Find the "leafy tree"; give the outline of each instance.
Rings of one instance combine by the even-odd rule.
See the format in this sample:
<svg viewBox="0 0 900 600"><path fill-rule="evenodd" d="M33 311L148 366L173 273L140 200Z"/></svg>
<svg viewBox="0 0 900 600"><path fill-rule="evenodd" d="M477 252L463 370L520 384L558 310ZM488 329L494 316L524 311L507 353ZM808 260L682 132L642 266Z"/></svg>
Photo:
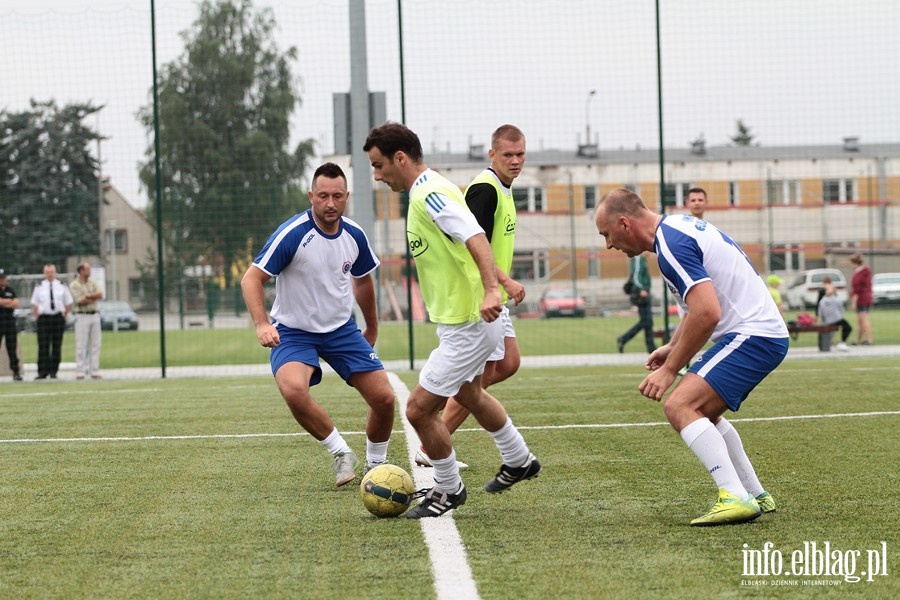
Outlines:
<svg viewBox="0 0 900 600"><path fill-rule="evenodd" d="M89 150L99 135L83 124L83 120L103 108L89 103L75 103L59 108L54 101L40 102L31 100L30 109L20 112L0 111L0 264L10 272L39 273L46 262L53 262L63 271L68 257L99 254L100 239L98 231L98 163Z"/></svg>
<svg viewBox="0 0 900 600"><path fill-rule="evenodd" d="M753 145L754 136L751 132L749 127L745 125L742 119L738 119L736 123L737 133L729 139L737 146L749 146Z"/></svg>
<svg viewBox="0 0 900 600"><path fill-rule="evenodd" d="M204 0L200 5L200 15L189 30L181 33L186 48L181 57L164 66L158 83L163 227L167 240L179 258L176 268L195 263L203 256L212 264L221 264L226 278L231 279L230 263L244 256L249 239L258 246L281 220L307 206L305 195L300 188L308 159L314 153L314 141L307 139L288 152L291 114L300 101L290 67L297 57L296 47L281 53L272 38L276 24L270 8L254 13L250 0ZM141 168L141 179L150 192L149 218L156 222L155 172L152 144L147 151L148 160ZM153 138L153 113L151 105L140 110L139 117Z"/></svg>

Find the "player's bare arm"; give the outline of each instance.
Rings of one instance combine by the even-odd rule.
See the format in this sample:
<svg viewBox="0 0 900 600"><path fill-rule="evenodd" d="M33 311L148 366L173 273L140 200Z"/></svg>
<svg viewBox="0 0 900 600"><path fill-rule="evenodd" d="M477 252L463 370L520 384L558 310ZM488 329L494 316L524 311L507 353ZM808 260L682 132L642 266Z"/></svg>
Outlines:
<svg viewBox="0 0 900 600"><path fill-rule="evenodd" d="M241 281L242 293L256 331L260 344L265 347L273 348L279 345L280 337L275 327L269 322L264 299L264 285L271 277L255 265L251 265L245 273Z"/></svg>
<svg viewBox="0 0 900 600"><path fill-rule="evenodd" d="M665 363L672 349L678 342L681 336L682 327L684 326L684 320L683 318L670 338L669 342L659 347L649 355L644 367L650 371L654 371Z"/></svg>
<svg viewBox="0 0 900 600"><path fill-rule="evenodd" d="M525 286L508 276L502 269L495 265L495 269L498 281L498 282L504 289L509 297L514 300L515 304L518 305L525 299Z"/></svg>
<svg viewBox="0 0 900 600"><path fill-rule="evenodd" d="M688 306L688 311L669 344L651 354L648 358L648 368L655 367L639 386L639 390L644 396L660 402L663 395L676 379L678 371L706 344L719 321L721 317L721 309L712 282L706 281L696 285L690 289L685 300Z"/></svg>
<svg viewBox="0 0 900 600"><path fill-rule="evenodd" d="M485 292L481 308L482 318L487 322L492 322L499 317L501 310L501 296L495 270L495 265L491 248L485 233L479 233L466 240L466 246L478 266Z"/></svg>
<svg viewBox="0 0 900 600"><path fill-rule="evenodd" d="M370 273L360 278L356 278L352 280L354 294L357 304L360 308L363 317L365 321L365 328L363 331L363 335L370 345L374 347L376 342L378 330L378 324L374 282Z"/></svg>

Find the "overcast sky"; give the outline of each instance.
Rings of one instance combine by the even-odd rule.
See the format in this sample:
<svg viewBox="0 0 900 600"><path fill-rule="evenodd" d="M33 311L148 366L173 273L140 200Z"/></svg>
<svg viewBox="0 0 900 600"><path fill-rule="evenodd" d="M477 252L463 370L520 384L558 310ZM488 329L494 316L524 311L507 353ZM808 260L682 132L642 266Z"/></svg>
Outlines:
<svg viewBox="0 0 900 600"><path fill-rule="evenodd" d="M524 0L512 3L483 0L404 0L403 10L406 122L419 133L427 153L434 149L464 152L470 143L488 143L490 131L503 122L517 123L526 132L530 148L572 149L584 138L586 125L602 148L658 147L655 8L653 0ZM839 144L844 136L860 136L861 143L900 142L900 1L760 0L749 2L710 0L661 0L665 146L684 147L702 133L709 145L724 145L735 132L735 120L742 117L762 145ZM94 125L109 139L102 147L104 171L137 207L146 204L135 173L149 140L133 115L150 101L151 72L149 0L0 0L0 107L13 111L26 109L30 98L61 103L90 100L105 107ZM256 0L256 7L272 6L279 28L277 39L281 49L296 45L300 57L294 68L303 102L293 118L293 142L314 137L322 154L332 153L332 93L349 91L350 78L347 0ZM388 93L388 118L401 120L397 0L369 0L366 4L369 89ZM179 36L198 16L195 2L156 2L158 67L178 57L184 49Z"/></svg>

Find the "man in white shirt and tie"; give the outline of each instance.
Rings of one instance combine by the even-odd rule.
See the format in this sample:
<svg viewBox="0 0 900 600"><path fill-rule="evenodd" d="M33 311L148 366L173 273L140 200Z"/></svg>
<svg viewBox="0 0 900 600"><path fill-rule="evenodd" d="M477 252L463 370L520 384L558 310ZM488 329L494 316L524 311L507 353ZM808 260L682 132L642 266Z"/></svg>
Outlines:
<svg viewBox="0 0 900 600"><path fill-rule="evenodd" d="M31 297L32 310L37 324L38 352L38 380L47 378L56 379L61 359L62 342L68 313L73 302L73 298L67 286L57 279L57 273L55 265L47 263L43 269L45 280L36 286Z"/></svg>

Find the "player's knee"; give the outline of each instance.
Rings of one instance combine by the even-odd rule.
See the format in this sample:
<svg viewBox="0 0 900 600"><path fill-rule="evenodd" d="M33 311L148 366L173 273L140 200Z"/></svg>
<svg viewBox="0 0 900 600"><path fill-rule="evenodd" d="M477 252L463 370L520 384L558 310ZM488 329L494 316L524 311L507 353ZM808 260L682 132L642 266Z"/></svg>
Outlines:
<svg viewBox="0 0 900 600"><path fill-rule="evenodd" d="M517 358L506 363L499 365L494 378L493 383L499 383L513 376L519 369L521 363L520 359Z"/></svg>
<svg viewBox="0 0 900 600"><path fill-rule="evenodd" d="M414 428L416 428L423 423L428 415L427 411L423 410L416 402L411 401L407 404L406 413L406 418Z"/></svg>
<svg viewBox="0 0 900 600"><path fill-rule="evenodd" d="M672 393L663 401L663 410L669 422L674 425L681 420L680 414L681 415L685 408L685 404L679 395Z"/></svg>
<svg viewBox="0 0 900 600"><path fill-rule="evenodd" d="M392 390L388 389L388 390L380 392L374 396L368 399L368 403L374 411L384 413L393 412L395 405L395 396Z"/></svg>

